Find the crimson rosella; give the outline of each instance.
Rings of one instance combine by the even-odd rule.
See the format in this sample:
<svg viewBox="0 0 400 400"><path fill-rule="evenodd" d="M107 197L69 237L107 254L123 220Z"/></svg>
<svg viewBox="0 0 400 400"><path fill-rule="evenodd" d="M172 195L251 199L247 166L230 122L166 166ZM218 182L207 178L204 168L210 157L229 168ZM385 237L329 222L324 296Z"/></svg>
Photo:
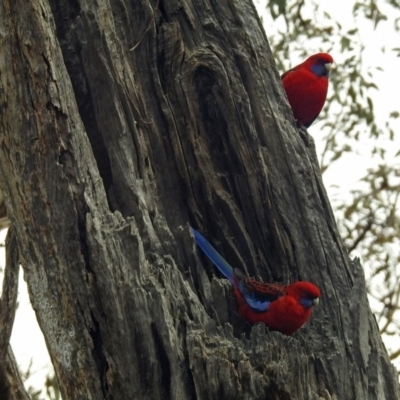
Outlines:
<svg viewBox="0 0 400 400"><path fill-rule="evenodd" d="M334 59L328 53L318 53L310 57L302 63L286 72L281 76L284 87L295 118L303 126L308 127L313 123L320 113L327 97L329 73Z"/></svg>
<svg viewBox="0 0 400 400"><path fill-rule="evenodd" d="M251 278L245 278L241 272L233 269L228 263L215 249L199 232L192 228L192 232L194 236L196 243L219 270L231 283L233 287L235 297L237 302L239 315L244 319L252 324L259 323L263 323L272 330L278 331L286 335L291 335L304 325L312 313L313 306L318 304L321 295L320 291L316 286L309 282L299 281L289 285L285 285L274 283L264 283Z"/></svg>

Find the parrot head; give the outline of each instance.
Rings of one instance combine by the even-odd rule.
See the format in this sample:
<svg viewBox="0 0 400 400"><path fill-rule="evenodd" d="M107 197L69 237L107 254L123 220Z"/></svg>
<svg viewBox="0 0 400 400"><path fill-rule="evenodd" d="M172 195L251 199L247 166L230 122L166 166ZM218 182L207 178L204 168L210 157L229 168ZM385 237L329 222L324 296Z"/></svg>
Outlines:
<svg viewBox="0 0 400 400"><path fill-rule="evenodd" d="M333 59L328 53L317 53L308 58L304 63L305 64L310 68L312 72L319 76L324 76L329 77L329 74L332 67Z"/></svg>
<svg viewBox="0 0 400 400"><path fill-rule="evenodd" d="M287 291L288 294L296 298L299 302L301 304L306 308L311 308L319 303L319 299L321 295L319 288L309 282L300 281L292 284L288 286Z"/></svg>

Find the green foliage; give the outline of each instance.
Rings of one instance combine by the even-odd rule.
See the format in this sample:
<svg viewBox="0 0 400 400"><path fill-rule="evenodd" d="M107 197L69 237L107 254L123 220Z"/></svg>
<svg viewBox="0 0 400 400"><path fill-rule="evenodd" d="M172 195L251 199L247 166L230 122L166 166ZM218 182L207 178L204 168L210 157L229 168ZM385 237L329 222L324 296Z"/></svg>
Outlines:
<svg viewBox="0 0 400 400"><path fill-rule="evenodd" d="M61 400L61 394L59 388L58 382L54 374L51 376L47 376L44 385L44 389L38 389L35 387L29 385L26 389L31 399L32 400ZM32 359L26 371L21 372L21 378L25 383L33 375L32 368ZM45 397L43 397L43 393L41 393L45 391Z"/></svg>
<svg viewBox="0 0 400 400"><path fill-rule="evenodd" d="M374 97L378 89L375 80L378 73L386 70L381 57L387 50L382 37L381 54L376 54L374 68L365 69L365 51L368 44L361 41L359 23L369 24L371 34L383 24L391 24L394 33L400 30L400 4L393 0L351 1L347 3L348 10L341 10L341 19L332 16L332 6L327 3L310 0L267 0L267 14L263 13L267 35L279 70L284 71L316 52L328 52L341 60L331 75L328 104L310 130L316 140L322 137L322 145L319 156L322 172L326 174L328 170L337 170L339 165L346 160L347 169L354 169L358 162L365 163L366 172L350 191L340 186L341 178L337 177L337 186L328 188L340 231L351 256L360 255L365 269L372 308L376 315L384 340L389 336L400 335L400 272L396 268L400 263L400 166L394 162L395 151L400 155L399 147L394 140L396 133L393 127L399 117L398 104L386 103L387 120L382 124L377 117ZM389 349L392 360L400 356L400 349ZM352 20L351 27L344 28L345 20ZM400 48L388 49L400 55Z"/></svg>
<svg viewBox="0 0 400 400"><path fill-rule="evenodd" d="M51 376L47 376L45 384L47 398L50 400L61 400L61 394L59 388L58 382L55 376L55 375Z"/></svg>

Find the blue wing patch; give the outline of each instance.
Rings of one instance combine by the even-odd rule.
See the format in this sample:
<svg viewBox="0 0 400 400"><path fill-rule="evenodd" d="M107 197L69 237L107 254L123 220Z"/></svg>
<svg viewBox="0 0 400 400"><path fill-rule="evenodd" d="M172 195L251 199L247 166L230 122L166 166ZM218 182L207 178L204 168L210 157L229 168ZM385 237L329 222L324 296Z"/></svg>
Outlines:
<svg viewBox="0 0 400 400"><path fill-rule="evenodd" d="M285 287L281 285L276 284L266 283L260 282L250 278L243 279L239 283L239 289L248 305L254 310L259 312L263 312L268 310L270 304L285 294Z"/></svg>

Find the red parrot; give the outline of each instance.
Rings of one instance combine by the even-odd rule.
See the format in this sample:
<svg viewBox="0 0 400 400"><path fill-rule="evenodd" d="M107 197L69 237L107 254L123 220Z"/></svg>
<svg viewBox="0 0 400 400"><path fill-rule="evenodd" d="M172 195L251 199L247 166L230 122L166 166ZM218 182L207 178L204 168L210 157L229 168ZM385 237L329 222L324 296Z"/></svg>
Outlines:
<svg viewBox="0 0 400 400"><path fill-rule="evenodd" d="M318 53L310 57L302 63L286 72L281 76L284 87L295 118L303 126L308 127L313 123L320 113L327 97L329 73L334 59L328 53Z"/></svg>
<svg viewBox="0 0 400 400"><path fill-rule="evenodd" d="M304 325L312 313L313 306L318 304L321 295L320 291L314 284L304 281L299 281L289 285L283 285L275 283L264 283L251 278L245 278L241 272L233 269L227 262L203 236L197 231L192 228L192 232L194 236L196 243L219 270L229 280L233 286L234 295L238 305L238 311L240 316L247 321L253 324L258 323L264 323L269 329L281 332L286 335L291 335Z"/></svg>

